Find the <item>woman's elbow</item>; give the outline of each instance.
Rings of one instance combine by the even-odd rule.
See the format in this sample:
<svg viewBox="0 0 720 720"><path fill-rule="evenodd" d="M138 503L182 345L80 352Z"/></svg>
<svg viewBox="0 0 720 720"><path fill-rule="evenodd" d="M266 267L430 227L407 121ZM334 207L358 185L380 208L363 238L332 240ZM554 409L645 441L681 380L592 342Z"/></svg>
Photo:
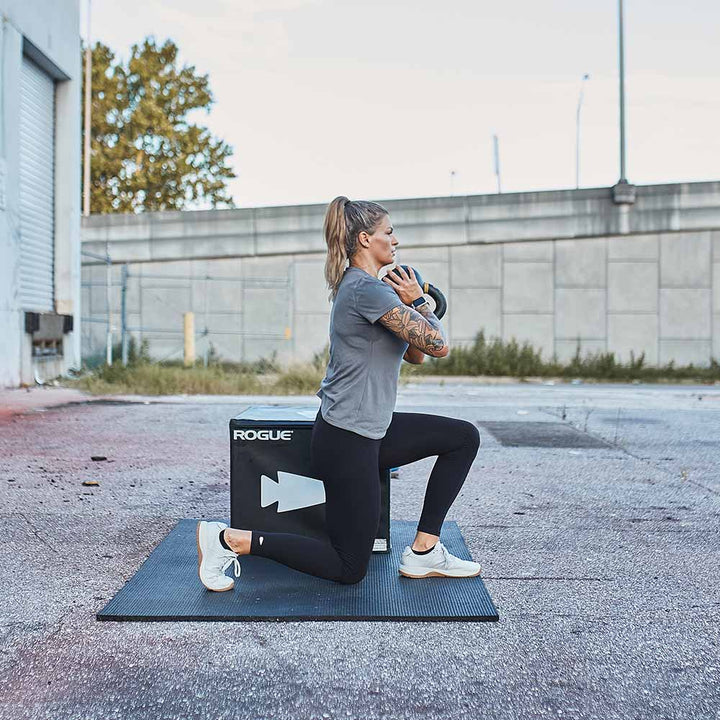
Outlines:
<svg viewBox="0 0 720 720"><path fill-rule="evenodd" d="M432 353L432 356L438 358L444 358L448 356L450 352L449 344L445 344L440 348L439 348Z"/></svg>

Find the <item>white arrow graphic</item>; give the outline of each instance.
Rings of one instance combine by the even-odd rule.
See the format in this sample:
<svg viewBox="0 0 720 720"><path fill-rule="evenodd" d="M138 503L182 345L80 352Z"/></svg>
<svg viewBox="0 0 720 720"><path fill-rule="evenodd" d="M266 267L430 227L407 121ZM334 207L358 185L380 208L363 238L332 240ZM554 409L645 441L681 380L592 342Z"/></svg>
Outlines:
<svg viewBox="0 0 720 720"><path fill-rule="evenodd" d="M278 503L277 512L285 512L324 503L326 501L324 483L320 480L284 471L277 471L278 482L265 475L261 475L261 506L266 507L274 502Z"/></svg>

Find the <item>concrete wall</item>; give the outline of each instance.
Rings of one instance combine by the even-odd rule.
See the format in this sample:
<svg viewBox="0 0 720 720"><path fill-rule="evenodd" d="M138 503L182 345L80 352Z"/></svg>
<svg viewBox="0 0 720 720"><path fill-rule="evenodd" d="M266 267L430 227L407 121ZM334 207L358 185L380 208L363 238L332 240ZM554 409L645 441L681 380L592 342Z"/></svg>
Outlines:
<svg viewBox="0 0 720 720"><path fill-rule="evenodd" d="M78 0L0 0L0 387L33 382L34 375L52 377L80 364L80 206L80 48ZM75 317L75 332L64 336L63 357L52 360L33 360L31 353L31 336L24 333L24 314L18 299L18 274L20 231L19 190L18 186L19 158L20 71L23 53L27 53L56 79L55 200L55 312Z"/></svg>
<svg viewBox="0 0 720 720"><path fill-rule="evenodd" d="M446 292L450 307L445 322L452 343L468 343L481 328L487 335L530 341L548 356L570 359L579 339L582 351L611 350L624 360L643 351L649 363L708 364L711 356L720 357L720 182L638 187L634 205L615 205L611 188L392 201L386 202L400 241L398 261L416 266L428 280ZM127 292L129 326L163 332L148 333L155 356L180 355L182 312L196 312L196 328L210 331L207 337L227 359L256 359L276 350L281 360L307 360L328 341L329 304L323 274L325 252L321 229L325 205L90 217L83 226L84 248L112 256L115 282L119 282L121 263L128 263L130 278ZM104 270L99 264L84 266L85 296L90 319L103 319L105 310ZM101 353L106 327L88 322L84 342L85 355ZM113 312L118 326L119 288L114 287ZM146 277L175 274L177 280Z"/></svg>

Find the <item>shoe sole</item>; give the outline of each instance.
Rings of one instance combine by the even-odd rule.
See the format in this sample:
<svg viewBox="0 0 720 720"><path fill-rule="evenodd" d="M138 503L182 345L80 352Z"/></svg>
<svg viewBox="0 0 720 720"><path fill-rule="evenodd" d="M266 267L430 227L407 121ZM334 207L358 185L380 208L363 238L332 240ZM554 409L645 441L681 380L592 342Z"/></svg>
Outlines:
<svg viewBox="0 0 720 720"><path fill-rule="evenodd" d="M460 575L440 572L436 570L432 570L421 574L411 572L400 567L398 572L405 577L416 579L420 579L428 577L449 577L456 578L475 577L481 575L482 568L476 572L469 575L464 574Z"/></svg>
<svg viewBox="0 0 720 720"><path fill-rule="evenodd" d="M200 569L203 558L200 542L199 536L200 532L200 522L198 522L196 529L196 540L198 555L198 575L202 584L208 590L216 592L223 592L228 591L233 589L234 585L234 581L228 588L222 589L218 589L207 586L204 582L200 573Z"/></svg>

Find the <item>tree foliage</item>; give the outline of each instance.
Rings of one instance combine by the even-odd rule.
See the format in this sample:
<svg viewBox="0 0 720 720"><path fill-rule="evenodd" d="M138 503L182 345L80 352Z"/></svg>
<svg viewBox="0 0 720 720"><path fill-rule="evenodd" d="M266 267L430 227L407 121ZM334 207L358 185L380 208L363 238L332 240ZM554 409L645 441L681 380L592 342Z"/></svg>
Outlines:
<svg viewBox="0 0 720 720"><path fill-rule="evenodd" d="M204 109L208 113L213 100L207 75L197 75L194 66L177 67L178 48L170 39L159 47L150 36L140 45L133 45L127 64L117 60L110 48L97 41L92 51L91 92L91 213L116 213L184 209L204 203L213 207L234 205L225 183L236 175L227 163L233 152L227 143L214 137L207 128L189 121L187 116L192 110Z"/></svg>

